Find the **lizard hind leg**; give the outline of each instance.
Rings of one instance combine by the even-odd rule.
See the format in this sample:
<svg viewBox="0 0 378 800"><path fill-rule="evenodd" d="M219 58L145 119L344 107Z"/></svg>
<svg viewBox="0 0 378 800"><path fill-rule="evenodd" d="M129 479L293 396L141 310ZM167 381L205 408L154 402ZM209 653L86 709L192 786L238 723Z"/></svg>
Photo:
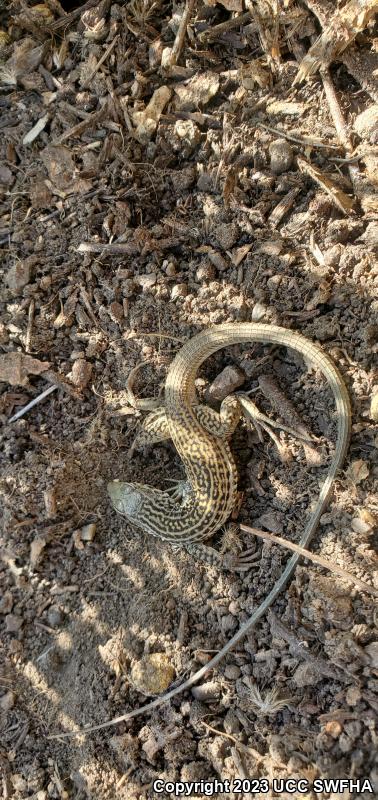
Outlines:
<svg viewBox="0 0 378 800"><path fill-rule="evenodd" d="M137 433L130 449L130 454L148 445L152 445L170 439L169 425L164 407L159 407L148 414Z"/></svg>
<svg viewBox="0 0 378 800"><path fill-rule="evenodd" d="M200 543L186 542L183 545L187 552L199 561L214 566L223 571L226 570L232 572L246 572L253 566L256 559L256 554L249 551L240 554L234 553L222 553L207 545Z"/></svg>
<svg viewBox="0 0 378 800"><path fill-rule="evenodd" d="M231 437L242 415L242 409L237 395L229 395L222 401L219 413L207 405L198 405L193 409L198 421L207 431L216 436L223 439L227 439Z"/></svg>
<svg viewBox="0 0 378 800"><path fill-rule="evenodd" d="M247 394L239 393L238 398L242 411L243 415L247 421L251 423L257 430L259 433L259 428L263 428L277 445L277 438L274 433L273 429L281 430L289 434L300 441L310 442L314 440L314 437L306 436L293 428L271 419L258 409L256 405L250 399Z"/></svg>

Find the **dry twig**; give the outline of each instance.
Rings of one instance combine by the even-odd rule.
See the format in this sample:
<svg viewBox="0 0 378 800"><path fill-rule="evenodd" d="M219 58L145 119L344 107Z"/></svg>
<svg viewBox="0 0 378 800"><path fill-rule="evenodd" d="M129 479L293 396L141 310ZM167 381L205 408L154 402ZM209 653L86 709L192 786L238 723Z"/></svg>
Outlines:
<svg viewBox="0 0 378 800"><path fill-rule="evenodd" d="M23 416L36 405L46 398L50 394L59 387L56 385L52 385L45 390L36 397L25 406L13 415L8 421L10 423L14 422Z"/></svg>
<svg viewBox="0 0 378 800"><path fill-rule="evenodd" d="M164 63L164 67L168 67L176 65L180 57L184 42L187 29L196 1L197 0L187 0L186 4L179 26L173 46L170 50L170 52L167 56Z"/></svg>
<svg viewBox="0 0 378 800"><path fill-rule="evenodd" d="M360 0L351 0L341 9L337 8L320 36L312 46L301 63L294 84L298 83L304 79L310 77L320 69L328 67L348 46L367 25L376 13L378 6L377 0L364 0L363 4Z"/></svg>
<svg viewBox="0 0 378 800"><path fill-rule="evenodd" d="M315 554L310 551L295 544L275 534L241 524L240 527L244 532L254 535L265 540L273 542L299 554L309 560L325 568L338 575L343 579L353 584L362 590L374 596L378 596L378 590L356 577L350 573L321 556Z"/></svg>

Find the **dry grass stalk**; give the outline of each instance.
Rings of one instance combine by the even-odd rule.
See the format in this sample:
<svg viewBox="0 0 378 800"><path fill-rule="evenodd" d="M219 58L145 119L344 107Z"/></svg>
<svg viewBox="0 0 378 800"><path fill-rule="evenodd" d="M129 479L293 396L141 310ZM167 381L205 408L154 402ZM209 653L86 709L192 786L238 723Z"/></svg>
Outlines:
<svg viewBox="0 0 378 800"><path fill-rule="evenodd" d="M249 699L252 709L257 716L264 716L275 715L284 708L287 707L291 700L291 698L280 697L278 689L275 687L267 691L264 696L256 685L249 688Z"/></svg>

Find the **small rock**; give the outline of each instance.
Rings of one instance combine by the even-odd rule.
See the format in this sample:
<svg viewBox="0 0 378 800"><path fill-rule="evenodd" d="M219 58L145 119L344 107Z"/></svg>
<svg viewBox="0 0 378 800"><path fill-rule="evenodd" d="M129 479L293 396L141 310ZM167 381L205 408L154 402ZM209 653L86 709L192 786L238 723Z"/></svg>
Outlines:
<svg viewBox="0 0 378 800"><path fill-rule="evenodd" d="M267 307L260 303L255 303L252 310L251 319L254 322L258 322L262 320L267 314Z"/></svg>
<svg viewBox="0 0 378 800"><path fill-rule="evenodd" d="M209 400L218 401L222 401L226 396L230 394L243 384L245 380L245 375L239 367L231 365L224 368L224 370L217 376L208 389L206 393Z"/></svg>
<svg viewBox="0 0 378 800"><path fill-rule="evenodd" d="M176 276L177 272L176 266L174 262L172 261L166 261L164 267L165 265L165 271L167 276L171 278Z"/></svg>
<svg viewBox="0 0 378 800"><path fill-rule="evenodd" d="M240 234L238 225L234 222L228 224L224 224L217 226L214 232L217 242L224 250L228 250L238 241Z"/></svg>
<svg viewBox="0 0 378 800"><path fill-rule="evenodd" d="M350 738L346 733L342 733L339 738L338 744L340 749L342 753L348 753L352 750L353 746L353 742Z"/></svg>
<svg viewBox="0 0 378 800"><path fill-rule="evenodd" d="M186 297L188 293L188 288L187 284L183 283L179 283L181 284L177 284L172 288L171 293L171 299L174 300Z"/></svg>
<svg viewBox="0 0 378 800"><path fill-rule="evenodd" d="M204 71L196 74L185 83L179 83L174 86L174 90L176 95L175 106L177 111L188 110L197 110L199 106L204 106L218 93L220 82L220 76L211 71Z"/></svg>
<svg viewBox="0 0 378 800"><path fill-rule="evenodd" d="M30 267L28 263L20 261L16 261L10 268L6 276L6 283L13 294L16 295L20 293L23 287L29 283L31 275L30 271Z"/></svg>
<svg viewBox="0 0 378 800"><path fill-rule="evenodd" d="M0 165L0 186L2 185L7 186L11 185L14 181L14 179L13 175L11 171L8 167L4 165Z"/></svg>
<svg viewBox="0 0 378 800"><path fill-rule="evenodd" d="M208 260L204 260L197 269L196 274L196 279L199 281L211 281L215 278L216 274L216 270L214 265Z"/></svg>
<svg viewBox="0 0 378 800"><path fill-rule="evenodd" d="M47 615L47 619L48 625L54 628L59 627L62 623L64 618L63 614L61 610L58 606L52 605L48 610Z"/></svg>
<svg viewBox="0 0 378 800"><path fill-rule="evenodd" d="M159 751L162 749L163 743L162 741L154 736L152 732L150 732L149 736L143 744L142 748L147 757L148 762L153 764Z"/></svg>
<svg viewBox="0 0 378 800"><path fill-rule="evenodd" d="M359 687L355 686L350 686L346 692L346 703L350 706L354 707L360 702L361 698L361 691Z"/></svg>
<svg viewBox="0 0 378 800"><path fill-rule="evenodd" d="M26 792L28 788L27 782L20 773L16 773L12 775L11 776L11 782L14 789L19 792Z"/></svg>
<svg viewBox="0 0 378 800"><path fill-rule="evenodd" d="M378 669L378 641L374 641L365 647L365 653L368 655L372 668L376 670Z"/></svg>
<svg viewBox="0 0 378 800"><path fill-rule="evenodd" d="M156 285L157 277L156 273L150 273L148 274L136 276L135 280L141 286L143 293L148 293L151 288Z"/></svg>
<svg viewBox="0 0 378 800"><path fill-rule="evenodd" d="M267 512L263 514L255 520L255 527L260 528L264 528L274 533L282 534L284 530L284 516L281 512L275 511Z"/></svg>
<svg viewBox="0 0 378 800"><path fill-rule="evenodd" d="M0 707L2 711L6 713L7 712L14 707L16 697L14 692L10 691L7 691L0 699Z"/></svg>
<svg viewBox="0 0 378 800"><path fill-rule="evenodd" d="M19 631L22 626L23 622L23 618L17 615L13 614L8 614L5 619L6 628L7 632L14 633Z"/></svg>
<svg viewBox="0 0 378 800"><path fill-rule="evenodd" d="M213 250L208 253L208 257L211 262L219 271L223 271L227 269L230 265L228 260L219 252Z"/></svg>
<svg viewBox="0 0 378 800"><path fill-rule="evenodd" d="M374 104L366 109L356 117L354 124L354 129L361 138L369 140L373 144L378 144L378 105Z"/></svg>
<svg viewBox="0 0 378 800"><path fill-rule="evenodd" d="M378 421L378 393L377 391L372 395L371 399L370 408L370 416L374 421Z"/></svg>
<svg viewBox="0 0 378 800"><path fill-rule="evenodd" d="M200 192L210 192L214 189L213 180L211 173L204 170L202 165L198 164L198 172L199 174L197 182L197 187Z"/></svg>
<svg viewBox="0 0 378 800"><path fill-rule="evenodd" d="M340 244L335 244L327 250L324 254L324 260L325 266L330 267L334 267L338 266L341 257L344 251L344 247Z"/></svg>
<svg viewBox="0 0 378 800"><path fill-rule="evenodd" d="M220 697L220 684L214 681L210 681L203 684L196 686L192 688L192 694L195 699L203 702L207 702Z"/></svg>
<svg viewBox="0 0 378 800"><path fill-rule="evenodd" d="M72 383L80 389L84 389L90 381L92 373L92 364L84 359L79 357L73 364L71 373L72 379Z"/></svg>
<svg viewBox="0 0 378 800"><path fill-rule="evenodd" d="M310 686L318 683L322 680L322 676L319 673L311 664L305 662L298 665L293 676L293 680L297 687L302 688L306 686Z"/></svg>
<svg viewBox="0 0 378 800"><path fill-rule="evenodd" d="M349 738L353 741L359 739L362 733L362 722L356 719L345 722L344 727L344 731Z"/></svg>
<svg viewBox="0 0 378 800"><path fill-rule="evenodd" d="M240 668L236 665L227 665L224 670L224 674L227 679L232 680L236 680L240 677L241 673L241 672Z"/></svg>
<svg viewBox="0 0 378 800"><path fill-rule="evenodd" d="M337 720L331 720L326 723L325 727L325 731L327 735L329 735L334 739L340 738L339 737L342 732L343 728L343 727L341 723Z"/></svg>
<svg viewBox="0 0 378 800"><path fill-rule="evenodd" d="M13 597L11 592L6 590L0 598L0 614L8 614L11 612L13 605Z"/></svg>
<svg viewBox="0 0 378 800"><path fill-rule="evenodd" d="M276 274L267 279L267 287L270 293L275 292L276 292L282 282L283 278L284 277L280 274Z"/></svg>
<svg viewBox="0 0 378 800"><path fill-rule="evenodd" d="M362 509L360 512L360 516L356 517L351 520L351 527L355 532L360 534L364 534L368 533L372 531L376 525L376 519L368 510Z"/></svg>
<svg viewBox="0 0 378 800"><path fill-rule="evenodd" d="M30 563L31 569L35 569L39 562L41 558L43 551L46 546L47 542L47 538L43 534L35 536L35 539L31 542L30 551Z"/></svg>
<svg viewBox="0 0 378 800"><path fill-rule="evenodd" d="M131 671L130 680L135 689L145 695L152 695L159 694L165 691L171 683L176 672L165 653L153 653L145 656L139 661L134 664Z"/></svg>
<svg viewBox="0 0 378 800"><path fill-rule="evenodd" d="M95 536L96 530L96 523L90 523L82 527L81 532L81 539L82 541L91 542L93 541Z"/></svg>
<svg viewBox="0 0 378 800"><path fill-rule="evenodd" d="M229 708L223 721L223 725L225 732L232 735L239 732L241 727L239 719L235 712L233 708Z"/></svg>
<svg viewBox="0 0 378 800"><path fill-rule="evenodd" d="M181 139L183 144L193 150L201 141L201 133L199 128L190 120L179 120L175 123L174 130L175 134Z"/></svg>
<svg viewBox="0 0 378 800"><path fill-rule="evenodd" d="M281 138L273 141L269 146L270 164L272 172L277 175L290 170L293 162L293 156L294 156L292 147L286 139Z"/></svg>
<svg viewBox="0 0 378 800"><path fill-rule="evenodd" d="M358 241L363 241L367 245L371 247L378 247L378 220L372 220L367 226L363 234L360 236Z"/></svg>

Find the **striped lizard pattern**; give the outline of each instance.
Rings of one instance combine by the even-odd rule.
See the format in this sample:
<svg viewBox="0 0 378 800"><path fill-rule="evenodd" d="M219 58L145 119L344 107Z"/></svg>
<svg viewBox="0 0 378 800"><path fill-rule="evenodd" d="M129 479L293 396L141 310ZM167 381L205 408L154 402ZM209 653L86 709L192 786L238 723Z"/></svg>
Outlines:
<svg viewBox="0 0 378 800"><path fill-rule="evenodd" d="M307 548L316 530L329 499L334 479L344 460L350 436L351 415L349 397L342 378L330 358L317 346L297 332L268 324L238 323L219 325L200 333L187 342L177 354L168 372L165 389L165 409L150 414L150 441L171 438L183 462L186 476L179 501L168 493L142 485L113 481L107 486L114 508L148 533L177 544L182 544L195 554L198 543L210 537L228 518L236 501L236 467L227 441L242 413L249 414L248 400L241 395L231 396L224 401L219 415L196 404L195 379L199 367L210 355L223 348L236 344L256 342L284 346L297 352L312 366L322 373L333 394L336 408L337 426L337 438L332 458L316 504L304 528L299 543L302 548ZM102 729L131 719L153 709L194 685L218 664L225 656L251 629L269 608L291 577L300 556L294 552L270 592L234 635L211 660L180 685L141 707L103 723L83 730L83 733Z"/></svg>
<svg viewBox="0 0 378 800"><path fill-rule="evenodd" d="M270 325L249 323L219 325L200 333L187 342L176 356L168 372L165 389L165 408L148 416L145 428L148 432L145 441L156 441L171 437L183 463L187 479L181 485L181 497L142 484L113 481L108 487L114 508L143 530L169 542L184 545L195 554L196 550L190 544L204 541L214 534L229 517L237 502L237 471L228 440L243 413L247 415L251 404L246 395L231 395L223 401L219 414L205 407L197 405L195 390L195 380L199 367L212 354L222 348L235 344L255 342L283 345L296 351L323 373L334 395L338 421L338 436L334 456L316 506L308 522L303 535L306 545L315 530L328 498L334 477L344 458L349 436L350 414L349 398L343 382L334 364L320 348L296 332Z"/></svg>

